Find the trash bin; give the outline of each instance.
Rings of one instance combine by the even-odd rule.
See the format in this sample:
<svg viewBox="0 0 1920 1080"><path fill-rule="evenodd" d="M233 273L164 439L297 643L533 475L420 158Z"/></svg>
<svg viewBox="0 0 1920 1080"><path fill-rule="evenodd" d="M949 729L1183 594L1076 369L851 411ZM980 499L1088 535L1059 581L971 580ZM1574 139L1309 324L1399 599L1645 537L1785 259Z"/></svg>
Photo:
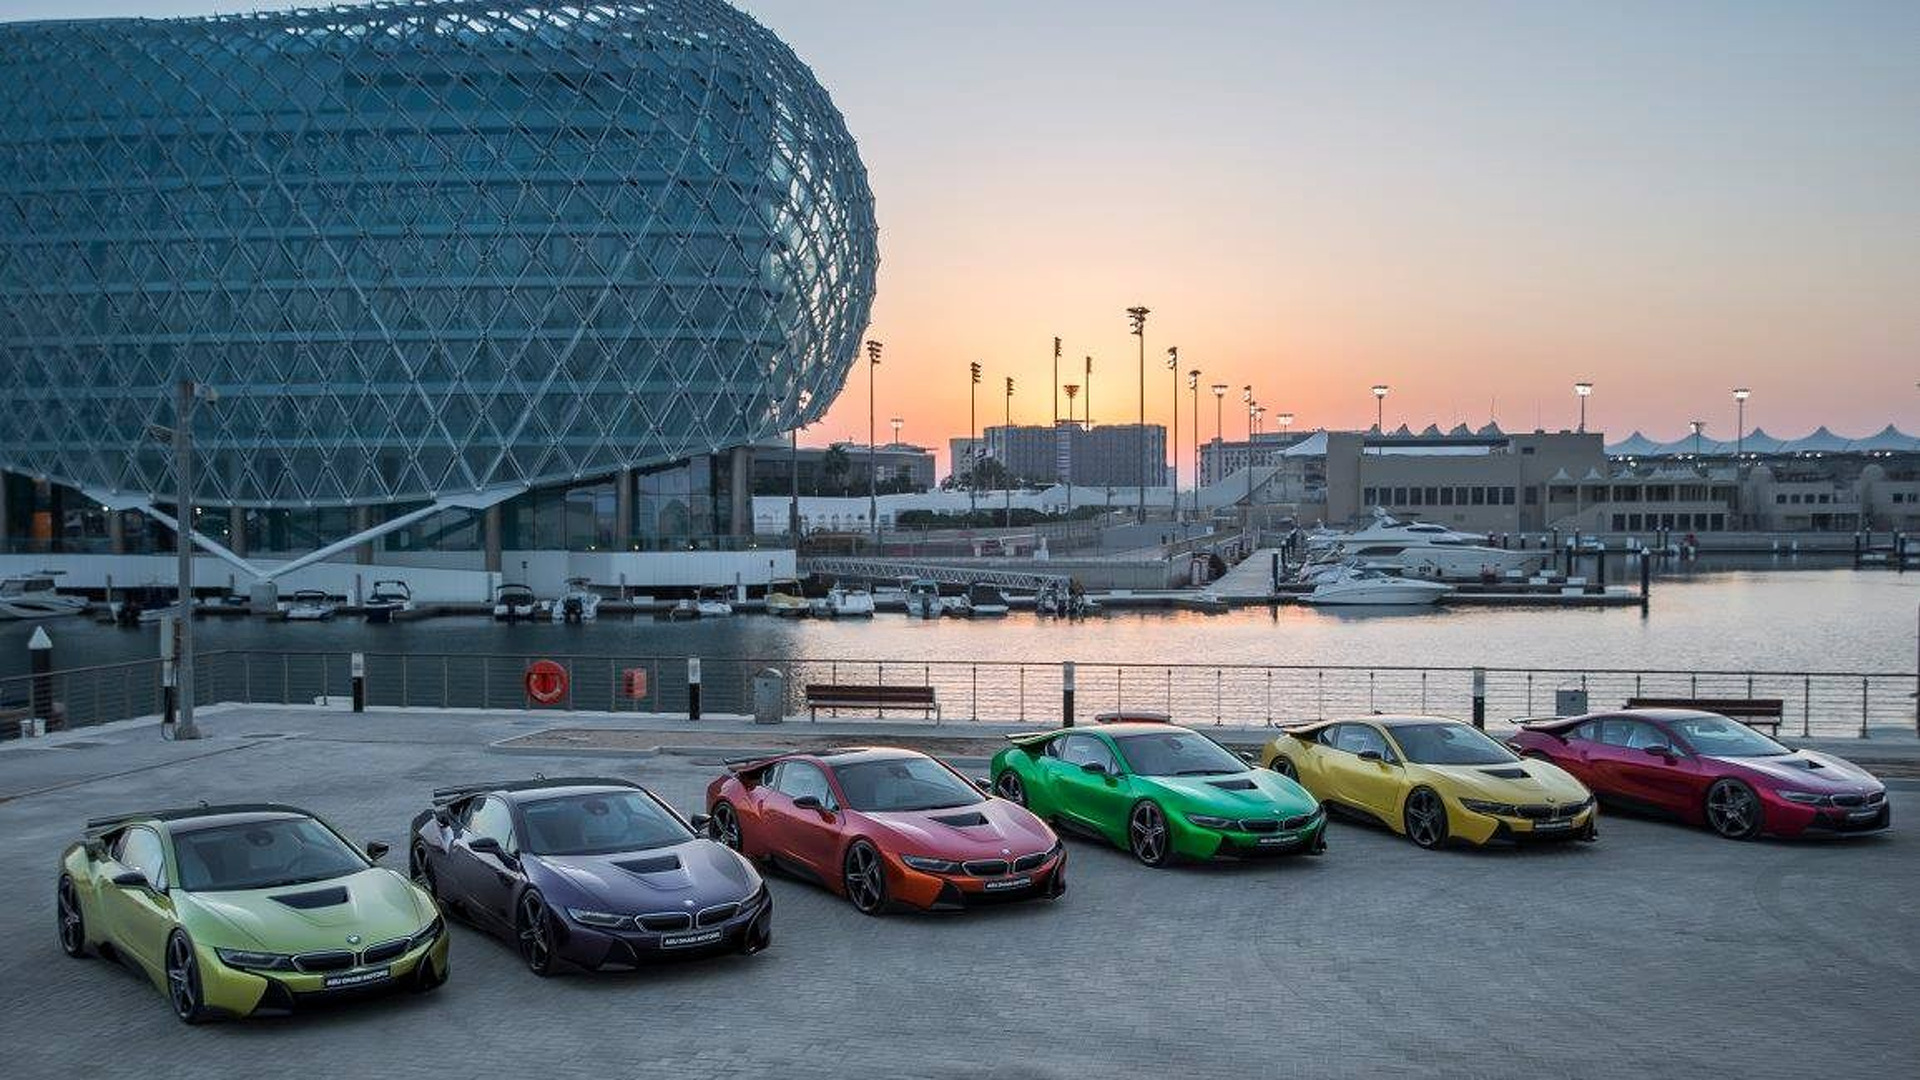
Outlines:
<svg viewBox="0 0 1920 1080"><path fill-rule="evenodd" d="M753 711L755 724L778 724L783 722L786 705L786 676L780 669L768 668L757 673L753 679Z"/></svg>
<svg viewBox="0 0 1920 1080"><path fill-rule="evenodd" d="M1562 688L1555 691L1556 716L1573 716L1585 714L1588 710L1588 692L1583 688Z"/></svg>

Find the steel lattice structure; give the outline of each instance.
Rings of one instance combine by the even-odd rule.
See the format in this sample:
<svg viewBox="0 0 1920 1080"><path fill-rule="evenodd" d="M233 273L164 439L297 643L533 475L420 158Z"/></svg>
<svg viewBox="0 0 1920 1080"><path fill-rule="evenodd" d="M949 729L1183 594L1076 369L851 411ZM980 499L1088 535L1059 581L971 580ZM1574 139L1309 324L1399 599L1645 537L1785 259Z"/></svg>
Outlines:
<svg viewBox="0 0 1920 1080"><path fill-rule="evenodd" d="M0 25L0 467L98 492L171 498L170 456L147 426L172 424L174 380L189 375L220 395L194 412L201 503L269 507L377 504L561 482L738 446L819 418L843 384L869 317L877 262L876 224L866 174L842 118L809 70L773 33L720 0L502 4L454 0L208 18L44 22Z"/></svg>

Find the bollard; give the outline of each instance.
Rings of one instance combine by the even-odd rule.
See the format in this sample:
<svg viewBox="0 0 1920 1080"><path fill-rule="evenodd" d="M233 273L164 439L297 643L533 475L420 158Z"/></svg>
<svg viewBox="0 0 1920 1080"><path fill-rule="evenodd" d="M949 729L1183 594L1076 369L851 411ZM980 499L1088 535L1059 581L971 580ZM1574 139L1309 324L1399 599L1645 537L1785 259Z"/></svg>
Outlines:
<svg viewBox="0 0 1920 1080"><path fill-rule="evenodd" d="M1486 670L1481 667L1474 667L1472 679L1472 721L1475 729L1485 730L1486 688Z"/></svg>
<svg viewBox="0 0 1920 1080"><path fill-rule="evenodd" d="M36 626L29 642L31 681L29 695L29 717L45 724L46 729L53 728L54 712L52 666L52 640L43 627ZM40 724L35 724L37 734L41 732Z"/></svg>
<svg viewBox="0 0 1920 1080"><path fill-rule="evenodd" d="M1857 531L1853 535L1853 566L1855 570L1861 569L1863 553L1863 546L1861 534Z"/></svg>
<svg viewBox="0 0 1920 1080"><path fill-rule="evenodd" d="M688 657L688 719L696 721L701 719L701 674L700 659L696 657Z"/></svg>
<svg viewBox="0 0 1920 1080"><path fill-rule="evenodd" d="M1600 591L1604 593L1607 585L1607 549L1603 546L1597 556L1597 569L1596 578Z"/></svg>
<svg viewBox="0 0 1920 1080"><path fill-rule="evenodd" d="M1643 558L1640 562L1640 606L1643 616L1647 614L1649 605L1650 573L1651 563L1650 559Z"/></svg>
<svg viewBox="0 0 1920 1080"><path fill-rule="evenodd" d="M1062 665L1063 675L1062 727L1074 727L1075 665L1073 661L1064 661Z"/></svg>
<svg viewBox="0 0 1920 1080"><path fill-rule="evenodd" d="M163 737L171 737L171 732L177 721L177 692L175 667L174 618L168 615L160 621L159 648L162 664L162 688L163 704L162 723Z"/></svg>
<svg viewBox="0 0 1920 1080"><path fill-rule="evenodd" d="M350 660L352 711L360 714L365 711L365 657L363 652L352 652Z"/></svg>
<svg viewBox="0 0 1920 1080"><path fill-rule="evenodd" d="M1281 580L1281 555L1279 551L1275 551L1271 558L1271 569L1270 574L1271 580L1270 593L1278 593Z"/></svg>

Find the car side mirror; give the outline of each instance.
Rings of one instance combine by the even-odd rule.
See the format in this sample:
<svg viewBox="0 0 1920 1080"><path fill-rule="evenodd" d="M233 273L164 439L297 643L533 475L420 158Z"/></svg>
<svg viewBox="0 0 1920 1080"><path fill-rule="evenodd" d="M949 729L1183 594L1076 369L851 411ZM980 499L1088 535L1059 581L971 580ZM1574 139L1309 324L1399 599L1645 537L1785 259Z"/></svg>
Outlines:
<svg viewBox="0 0 1920 1080"><path fill-rule="evenodd" d="M382 841L374 840L366 842L365 849L367 855L370 860L377 861L384 857L390 850L390 845Z"/></svg>
<svg viewBox="0 0 1920 1080"><path fill-rule="evenodd" d="M994 788L991 779L984 777L975 777L972 782L983 792L989 794L994 794Z"/></svg>
<svg viewBox="0 0 1920 1080"><path fill-rule="evenodd" d="M699 813L695 813L689 819L689 823L696 833L707 833L712 820L710 815Z"/></svg>
<svg viewBox="0 0 1920 1080"><path fill-rule="evenodd" d="M1103 763L1096 761L1083 762L1080 767L1084 772L1103 776L1107 774L1107 769Z"/></svg>
<svg viewBox="0 0 1920 1080"><path fill-rule="evenodd" d="M143 872L136 870L129 870L116 875L111 880L112 884L120 888L152 891L152 886L148 878Z"/></svg>
<svg viewBox="0 0 1920 1080"><path fill-rule="evenodd" d="M1651 755L1667 759L1671 759L1679 756L1677 751L1673 747L1666 745L1655 745L1642 748L1644 752Z"/></svg>
<svg viewBox="0 0 1920 1080"><path fill-rule="evenodd" d="M826 814L834 812L818 797L811 795L804 795L794 799L795 808L810 809Z"/></svg>
<svg viewBox="0 0 1920 1080"><path fill-rule="evenodd" d="M496 838L490 837L477 837L469 842L468 846L471 851L492 856L504 862L510 861L510 857Z"/></svg>
<svg viewBox="0 0 1920 1080"><path fill-rule="evenodd" d="M454 823L454 816L450 808L445 806L440 806L433 809L433 818L437 824L443 827L451 827Z"/></svg>
<svg viewBox="0 0 1920 1080"><path fill-rule="evenodd" d="M1379 751L1371 749L1360 750L1357 755L1360 760L1385 764L1385 760L1383 756Z"/></svg>

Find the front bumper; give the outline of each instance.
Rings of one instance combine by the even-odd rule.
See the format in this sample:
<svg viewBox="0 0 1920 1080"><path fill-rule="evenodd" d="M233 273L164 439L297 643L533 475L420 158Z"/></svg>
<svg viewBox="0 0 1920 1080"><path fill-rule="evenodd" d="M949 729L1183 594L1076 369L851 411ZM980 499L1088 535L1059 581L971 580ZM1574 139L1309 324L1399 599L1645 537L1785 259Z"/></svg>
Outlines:
<svg viewBox="0 0 1920 1080"><path fill-rule="evenodd" d="M1597 803L1591 799L1576 814L1545 819L1489 814L1468 809L1450 798L1445 804L1449 814L1449 833L1451 838L1478 845L1494 842L1517 842L1583 840L1597 839Z"/></svg>
<svg viewBox="0 0 1920 1080"><path fill-rule="evenodd" d="M639 929L605 929L582 925L564 917L555 919L555 957L568 964L591 970L606 968L633 968L684 957L709 956L722 953L759 951L770 939L773 908L771 896L763 889L728 918L710 925L660 932Z"/></svg>
<svg viewBox="0 0 1920 1080"><path fill-rule="evenodd" d="M995 877L977 877L961 874L939 874L913 869L890 857L886 860L889 894L894 902L921 910L959 910L976 906L1057 897L1065 892L1066 851L1062 845L1048 860L1032 870Z"/></svg>
<svg viewBox="0 0 1920 1080"><path fill-rule="evenodd" d="M1172 834L1172 851L1179 857L1196 860L1220 858L1261 858L1294 854L1317 854L1325 849L1325 830L1327 818L1324 808L1318 808L1307 816L1307 821L1291 829L1281 828L1271 832L1255 832L1242 829L1217 829L1193 824L1177 812L1168 815Z"/></svg>
<svg viewBox="0 0 1920 1080"><path fill-rule="evenodd" d="M1779 837L1792 837L1811 832L1846 834L1881 831L1891 827L1890 804L1883 794L1876 805L1855 807L1811 806L1790 802L1773 795L1762 793L1764 831Z"/></svg>
<svg viewBox="0 0 1920 1080"><path fill-rule="evenodd" d="M264 972L231 968L221 961L213 948L196 943L204 1006L218 1013L235 1017L289 1013L314 1004L373 996L399 989L433 984L444 979L448 970L449 936L444 930L436 939L386 962L324 973Z"/></svg>

